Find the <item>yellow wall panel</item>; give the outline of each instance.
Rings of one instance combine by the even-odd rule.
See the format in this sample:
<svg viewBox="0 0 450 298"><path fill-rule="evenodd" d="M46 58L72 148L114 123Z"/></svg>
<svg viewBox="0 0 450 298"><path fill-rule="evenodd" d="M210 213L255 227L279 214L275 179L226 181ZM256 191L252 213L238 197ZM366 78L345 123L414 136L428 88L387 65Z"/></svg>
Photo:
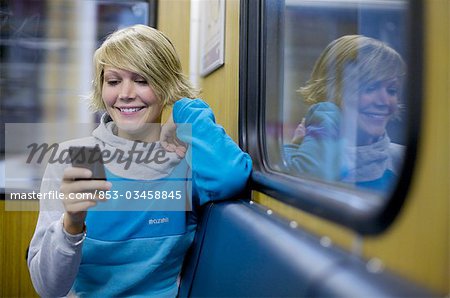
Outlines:
<svg viewBox="0 0 450 298"><path fill-rule="evenodd" d="M223 126L229 135L236 141L238 136L238 120L239 76L239 0L226 0L225 27L225 42L224 65L205 77L201 81L202 94L201 96L212 108L216 117L216 122Z"/></svg>
<svg viewBox="0 0 450 298"><path fill-rule="evenodd" d="M173 43L179 54L184 73L189 75L189 55L190 33L190 0L162 0L158 2L157 29L165 33Z"/></svg>
<svg viewBox="0 0 450 298"><path fill-rule="evenodd" d="M37 220L38 212L24 211L5 211L5 201L0 201L0 233L2 238L0 249L1 270L0 279L0 297L38 297L32 285L25 259L26 251L34 231ZM30 204L37 204L36 201Z"/></svg>
<svg viewBox="0 0 450 298"><path fill-rule="evenodd" d="M157 29L163 32L172 42L175 47L180 58L184 74L189 75L190 42L190 0L163 0L158 2ZM170 112L171 114L171 108L164 110L162 121L165 122Z"/></svg>

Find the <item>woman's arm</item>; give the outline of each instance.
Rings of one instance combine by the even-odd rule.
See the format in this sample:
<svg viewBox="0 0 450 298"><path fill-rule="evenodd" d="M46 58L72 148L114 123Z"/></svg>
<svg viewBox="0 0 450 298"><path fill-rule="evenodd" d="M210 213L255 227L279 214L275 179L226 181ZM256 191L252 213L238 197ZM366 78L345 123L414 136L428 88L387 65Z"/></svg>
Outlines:
<svg viewBox="0 0 450 298"><path fill-rule="evenodd" d="M69 167L63 164L49 164L43 177L40 191L44 199L40 199L40 211L37 226L30 245L28 257L28 266L33 284L37 292L42 296L49 297L65 296L70 290L78 273L82 255L81 250L86 231L83 231L84 221L88 208L96 205L99 200L97 198L91 199L60 199L45 199L45 194L55 192L66 197L70 194L82 192L91 193L95 190L108 190L111 186L109 182L98 180L80 180L76 178L90 179L92 172L86 169Z"/></svg>
<svg viewBox="0 0 450 298"><path fill-rule="evenodd" d="M294 144L284 145L284 157L292 173L297 174L306 175L330 181L339 181L340 177L343 157L339 132L340 128L340 110L334 103L328 102L322 102L311 107L306 116L306 134L300 145Z"/></svg>
<svg viewBox="0 0 450 298"><path fill-rule="evenodd" d="M78 271L79 265L81 261L81 252L82 244L76 244L82 239L83 234L75 235L70 237L64 232L61 217L64 212L64 208L61 200L41 200L39 217L35 232L31 241L27 260L32 282L38 294L44 297L59 297L67 295L72 286ZM62 175L61 165L49 165L46 170L41 187L40 193L48 193L51 191L59 191L60 187L60 182Z"/></svg>
<svg viewBox="0 0 450 298"><path fill-rule="evenodd" d="M186 153L187 159L192 169L192 174L194 183L194 187L199 195L201 205L210 200L218 200L228 198L241 192L245 187L251 171L252 163L250 156L241 150L237 144L228 136L222 126L215 123L215 119L212 111L208 105L203 101L199 99L191 99L183 98L175 103L173 110L173 119L177 126L177 137L182 141L190 145Z"/></svg>

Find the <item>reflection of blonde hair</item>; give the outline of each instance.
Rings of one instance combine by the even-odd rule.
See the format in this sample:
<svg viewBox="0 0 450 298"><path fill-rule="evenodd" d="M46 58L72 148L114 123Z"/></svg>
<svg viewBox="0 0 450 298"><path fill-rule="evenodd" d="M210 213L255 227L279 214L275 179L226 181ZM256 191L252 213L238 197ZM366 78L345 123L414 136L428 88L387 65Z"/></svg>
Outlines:
<svg viewBox="0 0 450 298"><path fill-rule="evenodd" d="M378 40L360 35L348 35L339 38L330 43L321 54L315 64L310 78L306 85L298 90L307 103L313 104L318 102L327 101L335 102L340 107L344 98L353 95L365 85L371 82L380 81L393 78L402 78L405 74L405 65L401 57L395 50Z"/></svg>
<svg viewBox="0 0 450 298"><path fill-rule="evenodd" d="M197 94L197 90L192 87L191 83L183 73L180 61L176 51L169 39L161 32L153 28L143 25L136 25L115 32L108 37L94 55L94 71L93 90L91 98L92 102L92 107L96 110L104 110L105 108L101 95L103 85L104 67L109 66L134 72L143 77L150 85L158 98L164 106L172 104L183 97L194 98Z"/></svg>

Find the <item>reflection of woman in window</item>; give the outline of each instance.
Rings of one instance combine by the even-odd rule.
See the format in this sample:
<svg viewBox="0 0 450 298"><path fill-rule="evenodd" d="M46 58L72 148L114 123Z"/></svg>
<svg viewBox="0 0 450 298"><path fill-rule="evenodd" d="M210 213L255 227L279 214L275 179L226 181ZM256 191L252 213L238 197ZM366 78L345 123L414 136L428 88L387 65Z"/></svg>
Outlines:
<svg viewBox="0 0 450 298"><path fill-rule="evenodd" d="M292 170L296 173L312 175L326 180L350 182L359 186L382 190L390 186L398 171L401 163L403 147L390 141L385 129L389 121L398 115L399 95L405 70L405 65L400 55L394 50L380 41L359 35L342 36L328 45L317 60L310 78L306 85L299 90L306 102L312 104L305 118L306 133L300 144L285 145L285 157Z"/></svg>

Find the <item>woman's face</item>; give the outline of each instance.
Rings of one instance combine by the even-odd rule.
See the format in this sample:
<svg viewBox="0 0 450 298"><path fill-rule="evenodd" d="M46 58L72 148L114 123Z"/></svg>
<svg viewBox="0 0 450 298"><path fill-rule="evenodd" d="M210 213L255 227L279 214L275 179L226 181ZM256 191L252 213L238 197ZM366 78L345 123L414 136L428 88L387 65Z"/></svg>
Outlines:
<svg viewBox="0 0 450 298"><path fill-rule="evenodd" d="M161 121L162 105L156 96L152 88L142 76L133 72L108 66L104 67L104 77L102 91L102 97L108 113L118 127L118 136L132 140L137 140L151 142L159 139L159 129ZM158 123L151 127L155 129L149 129L148 123Z"/></svg>
<svg viewBox="0 0 450 298"><path fill-rule="evenodd" d="M372 82L360 89L357 111L357 136L359 145L366 145L376 142L379 138L385 134L386 125L395 115L398 109L399 83L398 78L381 81Z"/></svg>

